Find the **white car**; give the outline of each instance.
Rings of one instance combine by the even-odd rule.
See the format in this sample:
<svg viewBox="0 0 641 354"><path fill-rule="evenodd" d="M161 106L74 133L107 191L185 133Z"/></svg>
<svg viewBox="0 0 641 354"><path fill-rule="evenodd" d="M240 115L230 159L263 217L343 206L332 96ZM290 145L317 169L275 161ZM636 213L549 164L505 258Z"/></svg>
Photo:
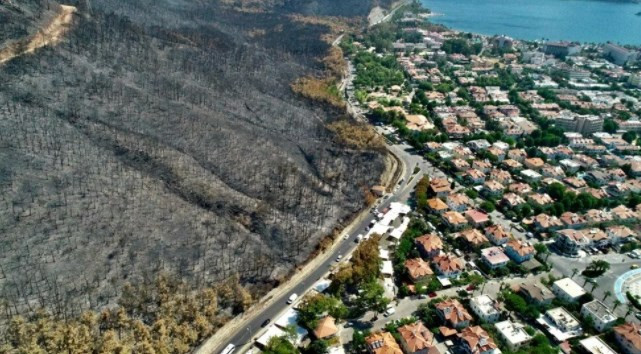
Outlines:
<svg viewBox="0 0 641 354"><path fill-rule="evenodd" d="M222 354L232 354L235 350L236 348L234 344L229 344L219 353Z"/></svg>
<svg viewBox="0 0 641 354"><path fill-rule="evenodd" d="M388 317L392 315L396 312L394 307L391 306L390 305L384 313L384 316L387 317Z"/></svg>
<svg viewBox="0 0 641 354"><path fill-rule="evenodd" d="M345 240L348 240L349 238L349 234L345 234L344 237Z"/></svg>
<svg viewBox="0 0 641 354"><path fill-rule="evenodd" d="M287 301L287 304L292 304L298 297L299 296L295 293L291 294Z"/></svg>
<svg viewBox="0 0 641 354"><path fill-rule="evenodd" d="M342 259L342 255L339 254L336 259L336 262L338 262Z"/></svg>

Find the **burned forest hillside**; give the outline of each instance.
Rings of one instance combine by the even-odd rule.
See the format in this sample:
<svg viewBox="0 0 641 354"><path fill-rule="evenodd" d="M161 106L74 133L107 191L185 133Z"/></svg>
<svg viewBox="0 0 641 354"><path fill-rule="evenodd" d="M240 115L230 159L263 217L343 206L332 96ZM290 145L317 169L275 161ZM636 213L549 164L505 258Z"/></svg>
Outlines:
<svg viewBox="0 0 641 354"><path fill-rule="evenodd" d="M385 164L381 151L345 147L327 126L345 114L338 109L298 96L289 86L300 77L320 75L326 70L322 60L331 46L320 38L329 33L329 27L295 19L297 13L340 16L347 2L359 9L344 15L365 16L371 4L366 1L343 1L340 8L331 9L333 1L316 1L311 8L306 1L255 1L248 5L225 1L149 0L125 1L106 0L98 1L80 0L63 3L77 9L62 41L0 63L0 304L4 321L17 314L31 314L43 308L58 316L74 316L84 310L105 308L117 302L124 283L140 284L160 273L174 275L196 289L232 279L255 291L270 287L311 254L319 241L364 205L365 191L378 181ZM49 0L0 1L0 48L34 35L59 12L59 4Z"/></svg>

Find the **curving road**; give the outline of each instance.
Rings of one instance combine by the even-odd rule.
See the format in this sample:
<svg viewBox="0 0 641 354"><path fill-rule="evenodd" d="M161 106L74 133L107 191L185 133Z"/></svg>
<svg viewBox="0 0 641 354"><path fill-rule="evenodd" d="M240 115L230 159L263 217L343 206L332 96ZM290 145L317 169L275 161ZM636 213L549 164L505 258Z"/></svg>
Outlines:
<svg viewBox="0 0 641 354"><path fill-rule="evenodd" d="M370 214L348 230L348 238L341 238L338 245L330 249L328 254L324 254L317 256L325 258L319 265L306 275L304 280L294 285L286 292L282 292L269 300L270 304L246 320L241 329L237 329L234 334L219 343L211 343L211 339L194 352L199 354L220 353L228 344L233 344L237 347L236 352L241 353L249 349L255 340L267 329L261 325L267 320L274 320L294 305L287 305L287 300L291 294L295 293L299 295L306 294L319 279L326 277L333 267L337 264L336 259L340 254L345 260L357 247L355 240L357 234L365 234L367 226L374 220L374 212ZM381 210L387 207L393 202L407 203L416 184L423 174L445 178L445 174L423 159L421 154L414 152L412 147L404 143L393 145L388 145L388 150L400 160L403 170L399 183L394 189L393 193L380 200L377 208ZM359 108L354 105L353 97L347 100L347 110L356 120L367 121ZM351 85L354 75L351 63L348 62L349 70L339 86L341 92L346 87ZM388 20L400 6L397 6L379 23ZM342 35L336 39L332 45L338 45L343 37Z"/></svg>
<svg viewBox="0 0 641 354"><path fill-rule="evenodd" d="M310 290L316 281L328 275L329 271L336 265L336 258L341 254L345 260L357 246L355 239L357 234L365 234L367 226L374 220L374 214L371 213L349 230L349 237L340 239L338 245L330 250L328 254L318 255L326 259L305 276L304 280L293 286L289 291L280 293L275 299L270 299L271 304L262 309L231 336L222 342L211 347L212 349L196 351L200 353L218 353L229 344L233 344L238 348L236 352L242 352L248 349L256 338L260 336L266 329L261 326L266 320L273 320L293 306L286 303L290 295L294 293L301 295ZM433 166L409 145L402 143L387 146L388 150L400 160L403 169L402 174L399 178L400 183L395 187L393 193L380 200L379 210L386 208L393 202L407 203L417 183L423 174L435 177L447 177L444 173ZM348 100L348 110L358 121L367 121L358 108L352 105L352 101ZM354 75L348 74L341 86L344 87L352 81Z"/></svg>
<svg viewBox="0 0 641 354"><path fill-rule="evenodd" d="M260 326L268 319L273 321L292 306L286 303L289 296L293 293L300 295L310 290L316 281L328 275L329 271L337 264L336 259L338 255L347 256L358 246L355 240L357 234L366 234L366 228L374 218L373 212L351 229L348 239L340 239L340 244L329 251L329 255L320 255L328 258L306 276L305 280L293 286L290 291L282 294L275 299L272 304L263 309L256 315L240 330L223 342L217 345L210 353L218 353L230 343L239 348L238 352L245 350L252 344L253 340L260 336L267 329ZM404 162L404 170L401 178L403 182L395 188L394 192L388 197L383 199L378 209L383 209L393 202L407 203L416 184L423 173L440 174L429 163L423 160L419 154L413 154L410 146L404 144L388 146L389 150ZM414 168L419 167L419 171L414 175Z"/></svg>

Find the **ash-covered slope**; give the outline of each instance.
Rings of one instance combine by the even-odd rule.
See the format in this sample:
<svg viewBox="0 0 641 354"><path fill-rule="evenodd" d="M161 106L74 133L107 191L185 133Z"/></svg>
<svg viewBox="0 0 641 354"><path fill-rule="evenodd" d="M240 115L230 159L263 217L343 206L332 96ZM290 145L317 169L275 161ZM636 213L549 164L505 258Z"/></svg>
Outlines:
<svg viewBox="0 0 641 354"><path fill-rule="evenodd" d="M322 69L319 60L329 48L320 38L326 27L299 23L287 15L297 7L271 7L261 11L238 11L225 4L176 0L116 1L82 1L69 3L79 9L64 42L12 60L0 66L0 280L0 297L7 302L3 315L27 312L43 306L62 314L102 306L114 301L124 280L136 282L164 269L200 286L228 278L237 273L246 284L263 284L279 277L308 256L322 236L329 234L337 222L362 207L364 187L377 183L384 164L379 152L353 151L337 144L325 125L341 114L296 97L288 86L296 78ZM34 14L56 6L52 1L5 2L0 2L0 14L11 12L14 25L22 12L27 36L40 22Z"/></svg>

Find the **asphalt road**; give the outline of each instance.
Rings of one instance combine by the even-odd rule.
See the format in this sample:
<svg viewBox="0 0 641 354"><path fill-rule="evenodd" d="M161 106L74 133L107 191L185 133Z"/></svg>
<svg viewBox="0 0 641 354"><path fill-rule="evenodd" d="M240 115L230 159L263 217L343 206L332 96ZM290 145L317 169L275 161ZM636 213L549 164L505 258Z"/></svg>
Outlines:
<svg viewBox="0 0 641 354"><path fill-rule="evenodd" d="M312 272L308 276L306 280L294 286L292 290L274 301L272 305L266 308L247 325L245 329L238 332L217 348L224 348L231 343L238 347L248 344L259 336L265 328L260 326L268 319L272 322L292 306L286 303L290 295L294 293L301 295L310 290L316 281L327 276L329 271L338 264L335 259L342 254L344 260L357 246L355 239L358 234L365 234L367 227L374 218L373 212L354 228L348 239L340 239L340 244L331 251L331 256ZM434 171L430 164L422 159L421 155L412 153L410 145L390 145L389 149L405 162L405 167L402 177L402 182L395 189L393 194L388 198L384 199L378 208L380 210L388 206L393 202L407 203L416 184L424 172ZM414 170L417 165L421 170L414 175Z"/></svg>

